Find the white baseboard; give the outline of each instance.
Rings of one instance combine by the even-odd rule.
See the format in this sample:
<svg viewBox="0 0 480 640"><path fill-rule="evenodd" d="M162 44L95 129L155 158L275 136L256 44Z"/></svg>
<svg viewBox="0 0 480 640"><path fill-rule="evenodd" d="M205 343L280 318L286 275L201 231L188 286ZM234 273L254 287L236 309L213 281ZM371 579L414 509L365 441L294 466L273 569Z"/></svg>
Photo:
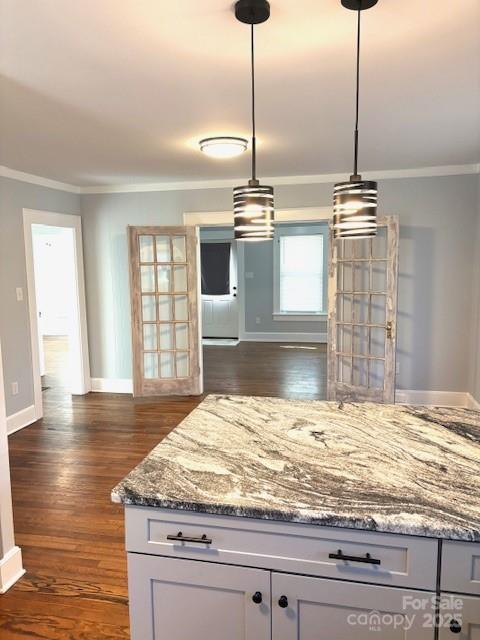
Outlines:
<svg viewBox="0 0 480 640"><path fill-rule="evenodd" d="M7 434L10 435L19 430L31 424L37 420L34 404L20 411L7 417Z"/></svg>
<svg viewBox="0 0 480 640"><path fill-rule="evenodd" d="M467 393L467 408L476 410L480 411L480 402L475 399L471 393Z"/></svg>
<svg viewBox="0 0 480 640"><path fill-rule="evenodd" d="M0 594L3 594L19 580L25 573L23 566L21 549L15 545L0 561Z"/></svg>
<svg viewBox="0 0 480 640"><path fill-rule="evenodd" d="M437 391L425 390L409 390L397 389L395 395L395 400L397 404L427 405L432 406L438 406L470 408L474 408L472 401L475 402L468 392Z"/></svg>
<svg viewBox="0 0 480 640"><path fill-rule="evenodd" d="M91 389L93 392L120 393L133 394L133 381L130 379L118 379L96 378L91 378Z"/></svg>
<svg viewBox="0 0 480 640"><path fill-rule="evenodd" d="M313 333L275 332L244 332L240 338L241 341L266 342L311 343L327 343L327 333Z"/></svg>

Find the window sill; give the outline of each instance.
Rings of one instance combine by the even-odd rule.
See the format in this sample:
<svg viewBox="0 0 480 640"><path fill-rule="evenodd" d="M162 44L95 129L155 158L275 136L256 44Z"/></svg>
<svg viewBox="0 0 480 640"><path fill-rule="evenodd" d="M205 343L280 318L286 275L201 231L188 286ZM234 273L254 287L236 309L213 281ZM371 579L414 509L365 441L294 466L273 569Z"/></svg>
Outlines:
<svg viewBox="0 0 480 640"><path fill-rule="evenodd" d="M273 321L285 321L300 322L319 321L327 319L327 313L323 312L314 314L308 313L303 314L301 313L286 313L275 312L273 315Z"/></svg>

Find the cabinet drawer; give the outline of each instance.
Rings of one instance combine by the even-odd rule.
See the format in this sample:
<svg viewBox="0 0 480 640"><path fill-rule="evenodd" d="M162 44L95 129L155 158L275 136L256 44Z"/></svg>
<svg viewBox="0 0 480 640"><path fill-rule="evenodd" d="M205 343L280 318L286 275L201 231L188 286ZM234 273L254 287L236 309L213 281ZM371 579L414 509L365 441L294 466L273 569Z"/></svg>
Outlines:
<svg viewBox="0 0 480 640"><path fill-rule="evenodd" d="M480 543L468 543L449 541L443 544L441 578L441 587L443 591L449 591L476 595L480 595Z"/></svg>
<svg viewBox="0 0 480 640"><path fill-rule="evenodd" d="M126 539L127 551L132 552L240 565L324 577L386 585L435 590L437 563L437 541L431 539L318 526L184 512L166 509L156 509L126 506ZM188 540L171 540L172 536ZM204 535L208 542L202 541Z"/></svg>

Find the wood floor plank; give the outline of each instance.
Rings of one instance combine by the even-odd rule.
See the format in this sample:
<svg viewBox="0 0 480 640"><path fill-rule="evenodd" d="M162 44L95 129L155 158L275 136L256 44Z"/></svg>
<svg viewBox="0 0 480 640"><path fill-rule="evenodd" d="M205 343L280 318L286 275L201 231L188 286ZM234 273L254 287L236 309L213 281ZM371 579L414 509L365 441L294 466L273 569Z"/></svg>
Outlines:
<svg viewBox="0 0 480 640"><path fill-rule="evenodd" d="M198 405L202 398L193 397L134 400L128 395L91 393L86 396L69 396L58 379L65 370L61 347L50 355L50 372L44 398L44 418L9 437L16 536L18 544L22 547L27 574L0 599L0 640L128 640L128 606L123 514L121 507L110 502L110 492L113 486ZM205 375L205 393L223 393L315 399L325 399L326 377L326 350L324 345L281 345L273 343L241 343L236 347L207 347L204 351Z"/></svg>

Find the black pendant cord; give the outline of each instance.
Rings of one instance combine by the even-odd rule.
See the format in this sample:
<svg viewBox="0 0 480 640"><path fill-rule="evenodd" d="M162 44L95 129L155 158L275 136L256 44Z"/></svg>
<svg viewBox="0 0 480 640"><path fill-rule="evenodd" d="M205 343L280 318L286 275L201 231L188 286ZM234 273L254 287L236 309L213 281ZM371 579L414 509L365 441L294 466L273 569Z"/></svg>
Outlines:
<svg viewBox="0 0 480 640"><path fill-rule="evenodd" d="M355 121L354 144L354 176L358 176L358 142L359 134L358 136L359 114L359 95L360 73L360 45L361 23L361 0L360 0L357 15L357 46L356 69L356 110Z"/></svg>
<svg viewBox="0 0 480 640"><path fill-rule="evenodd" d="M252 180L255 181L256 179L256 132L255 109L255 65L254 42L254 26L252 23L251 28L251 83L252 105Z"/></svg>

